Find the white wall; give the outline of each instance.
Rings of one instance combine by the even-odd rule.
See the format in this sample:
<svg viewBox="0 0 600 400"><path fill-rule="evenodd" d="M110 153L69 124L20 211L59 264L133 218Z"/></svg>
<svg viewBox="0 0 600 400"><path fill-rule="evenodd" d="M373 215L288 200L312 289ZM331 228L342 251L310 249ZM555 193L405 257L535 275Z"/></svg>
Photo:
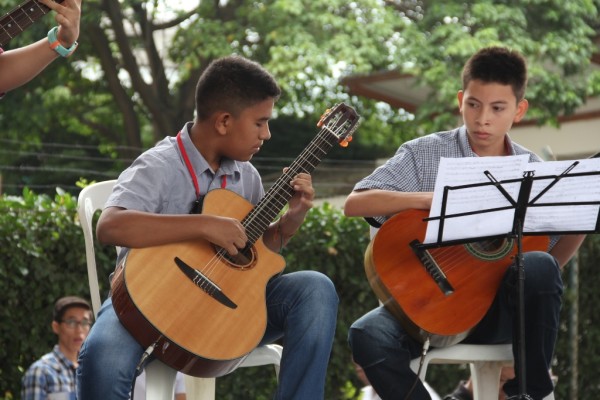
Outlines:
<svg viewBox="0 0 600 400"><path fill-rule="evenodd" d="M533 151L544 159L548 159L548 150L549 148L557 159L574 159L585 158L600 152L600 119L594 119L590 120L586 120L563 123L559 129L547 126L541 127L530 126L520 127L514 126L510 133L511 139L520 144Z"/></svg>

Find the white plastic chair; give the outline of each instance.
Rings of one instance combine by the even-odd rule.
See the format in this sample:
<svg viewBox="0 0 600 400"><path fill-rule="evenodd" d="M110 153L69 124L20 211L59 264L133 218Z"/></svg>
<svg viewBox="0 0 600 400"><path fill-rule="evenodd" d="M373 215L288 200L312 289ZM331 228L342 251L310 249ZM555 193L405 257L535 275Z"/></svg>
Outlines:
<svg viewBox="0 0 600 400"><path fill-rule="evenodd" d="M266 345L256 348L240 365L240 367L252 367L272 364L274 366L277 378L279 374L280 363L283 347L278 345ZM190 376L185 376L186 392L188 400L198 399L215 399L215 389L216 380L209 378L197 378Z"/></svg>
<svg viewBox="0 0 600 400"><path fill-rule="evenodd" d="M426 372L428 364L469 364L473 386L473 400L497 400L500 387L499 382L502 367L513 365L512 344L486 345L457 344L448 347L432 349L425 356L419 376L421 380L425 379ZM417 373L421 359L417 358L411 361L411 369ZM554 400L554 394L552 393L544 398L544 400Z"/></svg>
<svg viewBox="0 0 600 400"><path fill-rule="evenodd" d="M432 349L425 356L419 376L421 380L425 380L427 368L429 364L469 364L473 386L473 400L497 400L499 391L499 382L501 370L503 366L512 365L513 361L512 350L512 345L508 344L502 345L477 345L457 344L449 347ZM416 372L418 371L421 358L412 359L411 368Z"/></svg>
<svg viewBox="0 0 600 400"><path fill-rule="evenodd" d="M510 365L514 363L511 344L492 345L482 345L456 344L448 347L431 349L425 355L419 376L422 381L425 381L427 368L429 364L469 364L473 386L473 400L497 400L500 387L500 376L502 367ZM416 374L419 370L419 366L421 362L421 357L411 360L411 368ZM370 227L370 237L373 238L377 232L378 228ZM554 400L554 393L546 396L544 400Z"/></svg>
<svg viewBox="0 0 600 400"><path fill-rule="evenodd" d="M96 264L94 244L93 218L96 212L103 208L117 180L110 180L92 184L84 188L80 193L78 199L78 214L85 241L86 257L91 300L94 314L96 317L101 305L101 301ZM173 400L174 390L176 370L159 361L155 360L146 366L146 400ZM240 367L247 367L267 365L274 365L276 374L278 378L282 351L282 347L278 345L266 345L256 349L241 363ZM188 400L211 400L215 398L215 378L199 378L186 376L186 394Z"/></svg>

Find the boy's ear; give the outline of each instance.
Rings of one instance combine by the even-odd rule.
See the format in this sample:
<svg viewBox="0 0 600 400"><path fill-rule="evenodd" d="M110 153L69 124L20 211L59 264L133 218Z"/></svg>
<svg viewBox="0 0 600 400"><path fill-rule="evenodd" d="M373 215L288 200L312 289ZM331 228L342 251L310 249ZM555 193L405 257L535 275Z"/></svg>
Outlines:
<svg viewBox="0 0 600 400"><path fill-rule="evenodd" d="M463 90L459 90L457 94L457 96L459 111L463 112L462 111L462 103L464 95L464 94Z"/></svg>
<svg viewBox="0 0 600 400"><path fill-rule="evenodd" d="M517 111L514 118L514 122L516 123L521 121L525 115L528 109L528 101L526 99L520 100L517 105Z"/></svg>
<svg viewBox="0 0 600 400"><path fill-rule="evenodd" d="M231 123L231 118L232 118L231 114L224 112L220 112L216 114L214 122L215 124L215 128L219 134L224 135L227 133L227 129Z"/></svg>

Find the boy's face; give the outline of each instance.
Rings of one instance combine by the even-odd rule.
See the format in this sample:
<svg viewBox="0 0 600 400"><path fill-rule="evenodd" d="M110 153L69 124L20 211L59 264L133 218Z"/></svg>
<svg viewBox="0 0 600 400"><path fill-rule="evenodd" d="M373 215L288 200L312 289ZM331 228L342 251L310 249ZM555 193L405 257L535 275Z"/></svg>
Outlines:
<svg viewBox="0 0 600 400"><path fill-rule="evenodd" d="M228 120L224 123L227 136L227 145L224 151L226 157L240 161L248 161L258 152L265 141L270 139L271 136L268 123L272 115L275 100L270 98L245 109L236 117L229 115Z"/></svg>
<svg viewBox="0 0 600 400"><path fill-rule="evenodd" d="M52 328L54 332L58 337L58 342L61 349L65 354L70 353L76 354L79 350L83 342L86 338L90 329L90 325L86 324L91 322L91 311L85 308L75 306L73 307L69 307L64 313L60 322L54 321L52 323Z"/></svg>
<svg viewBox="0 0 600 400"><path fill-rule="evenodd" d="M476 154L480 156L497 156L506 155L505 138L513 123L520 121L527 111L528 105L526 100L517 101L511 86L497 83L487 83L477 80L470 82L465 90L458 93L459 108L466 126L470 145Z"/></svg>

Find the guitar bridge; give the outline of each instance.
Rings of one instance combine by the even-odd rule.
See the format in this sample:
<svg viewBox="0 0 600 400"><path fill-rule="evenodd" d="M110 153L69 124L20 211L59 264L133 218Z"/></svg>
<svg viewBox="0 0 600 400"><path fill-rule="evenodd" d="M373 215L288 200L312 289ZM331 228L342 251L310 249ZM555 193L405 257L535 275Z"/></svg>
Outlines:
<svg viewBox="0 0 600 400"><path fill-rule="evenodd" d="M440 289L444 295L448 296L454 293L454 289L450 283L442 270L424 246L417 240L413 240L410 244L411 248L420 261L422 265Z"/></svg>
<svg viewBox="0 0 600 400"><path fill-rule="evenodd" d="M217 285L201 273L184 262L179 257L175 257L174 260L176 264L180 269L195 285L220 303L229 308L234 309L238 307Z"/></svg>

